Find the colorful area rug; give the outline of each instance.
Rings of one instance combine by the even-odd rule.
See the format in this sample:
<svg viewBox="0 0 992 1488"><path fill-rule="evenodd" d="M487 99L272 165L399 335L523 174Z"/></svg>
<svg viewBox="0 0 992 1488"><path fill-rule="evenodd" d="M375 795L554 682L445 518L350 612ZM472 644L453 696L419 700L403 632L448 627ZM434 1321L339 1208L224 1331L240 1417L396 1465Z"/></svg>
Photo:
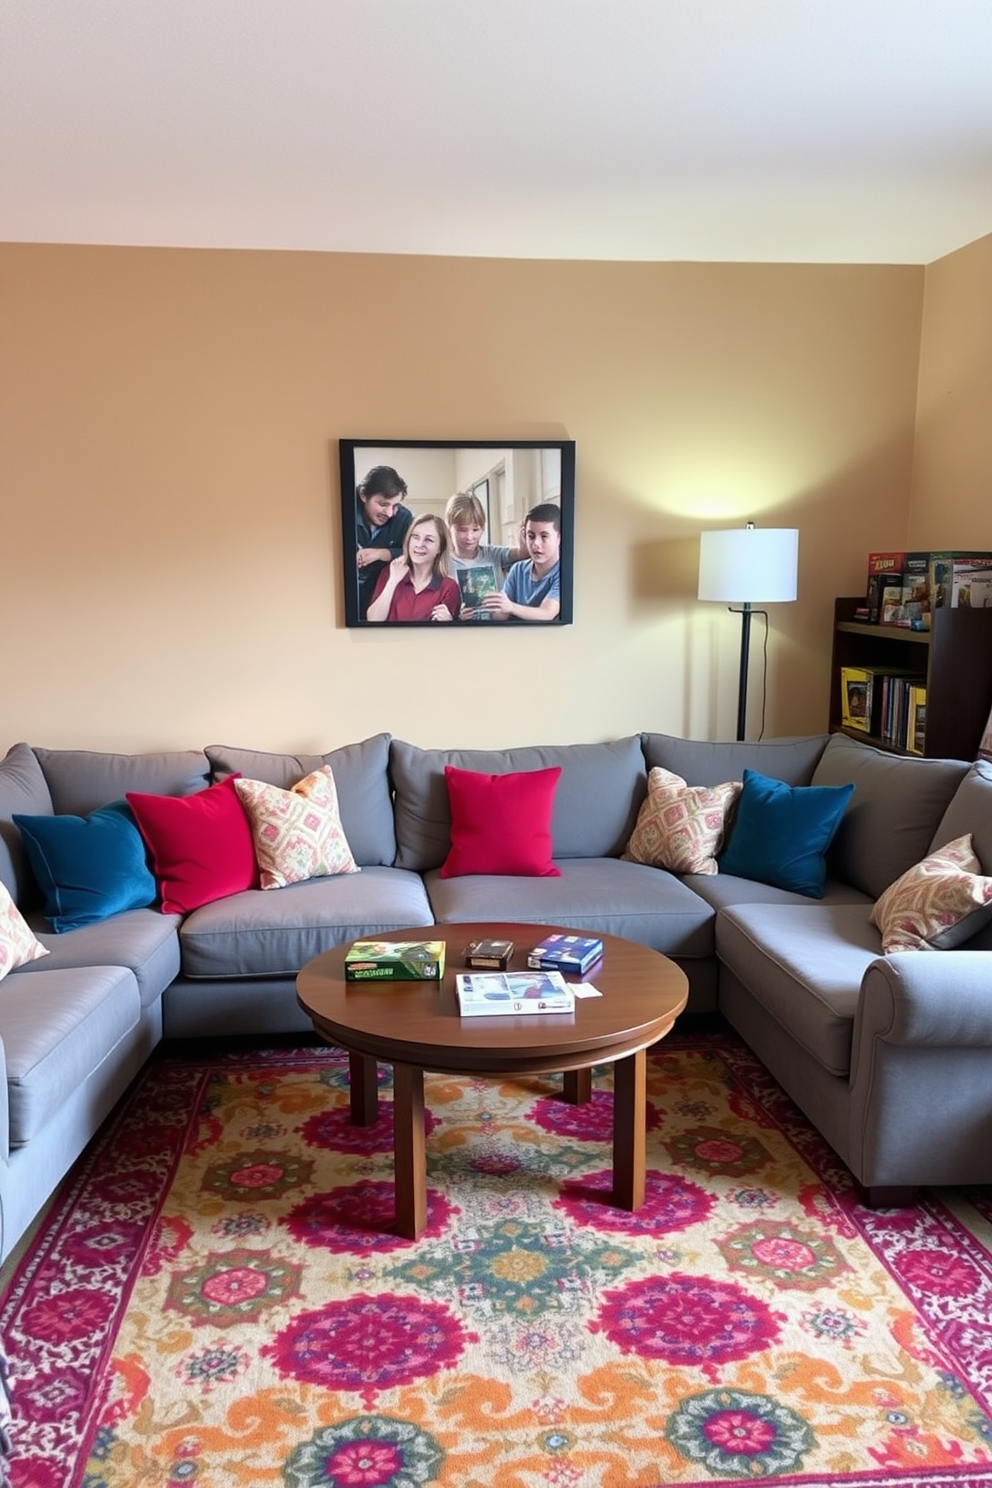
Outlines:
<svg viewBox="0 0 992 1488"><path fill-rule="evenodd" d="M932 1197L914 1210L871 1213L858 1205L846 1173L753 1057L730 1037L674 1035L649 1062L648 1201L635 1216L610 1207L610 1076L601 1070L588 1106L564 1104L554 1077L510 1083L428 1076L429 1228L417 1243L392 1237L391 1118L388 1100L374 1129L349 1125L345 1060L320 1047L231 1054L214 1060L159 1057L77 1168L0 1302L0 1332L10 1358L14 1407L12 1481L20 1488L422 1488L635 1488L734 1481L859 1488L992 1484L992 1266L986 1198Z"/></svg>

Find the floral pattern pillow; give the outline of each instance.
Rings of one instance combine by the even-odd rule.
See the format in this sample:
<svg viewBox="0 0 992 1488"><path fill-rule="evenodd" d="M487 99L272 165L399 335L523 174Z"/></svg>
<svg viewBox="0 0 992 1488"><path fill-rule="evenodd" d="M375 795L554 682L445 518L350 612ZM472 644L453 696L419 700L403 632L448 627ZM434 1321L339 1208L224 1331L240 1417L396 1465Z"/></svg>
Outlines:
<svg viewBox="0 0 992 1488"><path fill-rule="evenodd" d="M717 874L716 855L721 849L729 817L742 789L742 782L729 782L707 787L690 787L680 776L656 766L648 774L648 796L641 808L634 831L623 855L626 859L680 873Z"/></svg>
<svg viewBox="0 0 992 1488"><path fill-rule="evenodd" d="M981 874L981 865L973 849L972 836L968 834L951 842L908 870L881 895L872 910L871 919L882 935L884 953L955 948L975 934L992 916L992 878Z"/></svg>
<svg viewBox="0 0 992 1488"><path fill-rule="evenodd" d="M336 787L330 766L324 765L287 790L258 781L236 778L235 787L250 822L262 889L272 889L318 877L359 872L340 820Z"/></svg>
<svg viewBox="0 0 992 1488"><path fill-rule="evenodd" d="M37 939L21 915L5 885L0 881L0 981L14 968L49 954L48 950Z"/></svg>

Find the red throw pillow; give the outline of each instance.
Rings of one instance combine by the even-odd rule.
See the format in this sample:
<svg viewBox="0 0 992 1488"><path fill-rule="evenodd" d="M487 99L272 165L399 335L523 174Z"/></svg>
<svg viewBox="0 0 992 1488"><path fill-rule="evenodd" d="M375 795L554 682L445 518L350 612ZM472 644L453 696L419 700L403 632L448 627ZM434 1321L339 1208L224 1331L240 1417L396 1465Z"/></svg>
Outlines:
<svg viewBox="0 0 992 1488"><path fill-rule="evenodd" d="M235 774L218 784L186 798L127 792L126 797L150 853L153 873L159 885L162 913L184 913L212 901L259 885L259 878L250 824L235 788Z"/></svg>
<svg viewBox="0 0 992 1488"><path fill-rule="evenodd" d="M555 790L561 771L560 767L497 775L444 766L452 819L450 851L439 873L442 878L469 875L560 876L560 870L552 864L551 822Z"/></svg>

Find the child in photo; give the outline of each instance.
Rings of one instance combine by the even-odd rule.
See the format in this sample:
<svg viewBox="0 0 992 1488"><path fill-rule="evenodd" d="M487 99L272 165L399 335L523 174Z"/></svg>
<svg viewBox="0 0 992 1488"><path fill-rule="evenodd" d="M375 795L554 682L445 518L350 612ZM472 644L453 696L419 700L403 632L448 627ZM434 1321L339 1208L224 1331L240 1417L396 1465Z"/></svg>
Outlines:
<svg viewBox="0 0 992 1488"><path fill-rule="evenodd" d="M561 519L560 508L556 503L546 502L534 507L528 514L523 528L529 557L513 564L501 591L487 596L481 602L496 619L545 622L556 620L560 612L560 573Z"/></svg>
<svg viewBox="0 0 992 1488"><path fill-rule="evenodd" d="M522 531L519 546L514 548L481 542L486 524L485 512L481 501L474 493L457 492L446 502L445 517L450 539L448 561L449 571L459 584L462 603L460 619L488 620L494 617L481 605L484 597L501 589L512 563L525 556Z"/></svg>

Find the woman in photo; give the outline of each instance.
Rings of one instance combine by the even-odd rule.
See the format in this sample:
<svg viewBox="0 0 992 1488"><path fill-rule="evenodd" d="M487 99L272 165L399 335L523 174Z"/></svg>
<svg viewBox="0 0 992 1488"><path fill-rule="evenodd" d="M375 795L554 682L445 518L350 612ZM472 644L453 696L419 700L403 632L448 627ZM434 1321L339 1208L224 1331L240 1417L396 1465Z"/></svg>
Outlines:
<svg viewBox="0 0 992 1488"><path fill-rule="evenodd" d="M446 525L439 517L425 513L412 521L406 535L401 555L391 561L380 576L366 613L369 622L448 622L457 618L460 606L458 584L448 575L447 564L449 541Z"/></svg>

